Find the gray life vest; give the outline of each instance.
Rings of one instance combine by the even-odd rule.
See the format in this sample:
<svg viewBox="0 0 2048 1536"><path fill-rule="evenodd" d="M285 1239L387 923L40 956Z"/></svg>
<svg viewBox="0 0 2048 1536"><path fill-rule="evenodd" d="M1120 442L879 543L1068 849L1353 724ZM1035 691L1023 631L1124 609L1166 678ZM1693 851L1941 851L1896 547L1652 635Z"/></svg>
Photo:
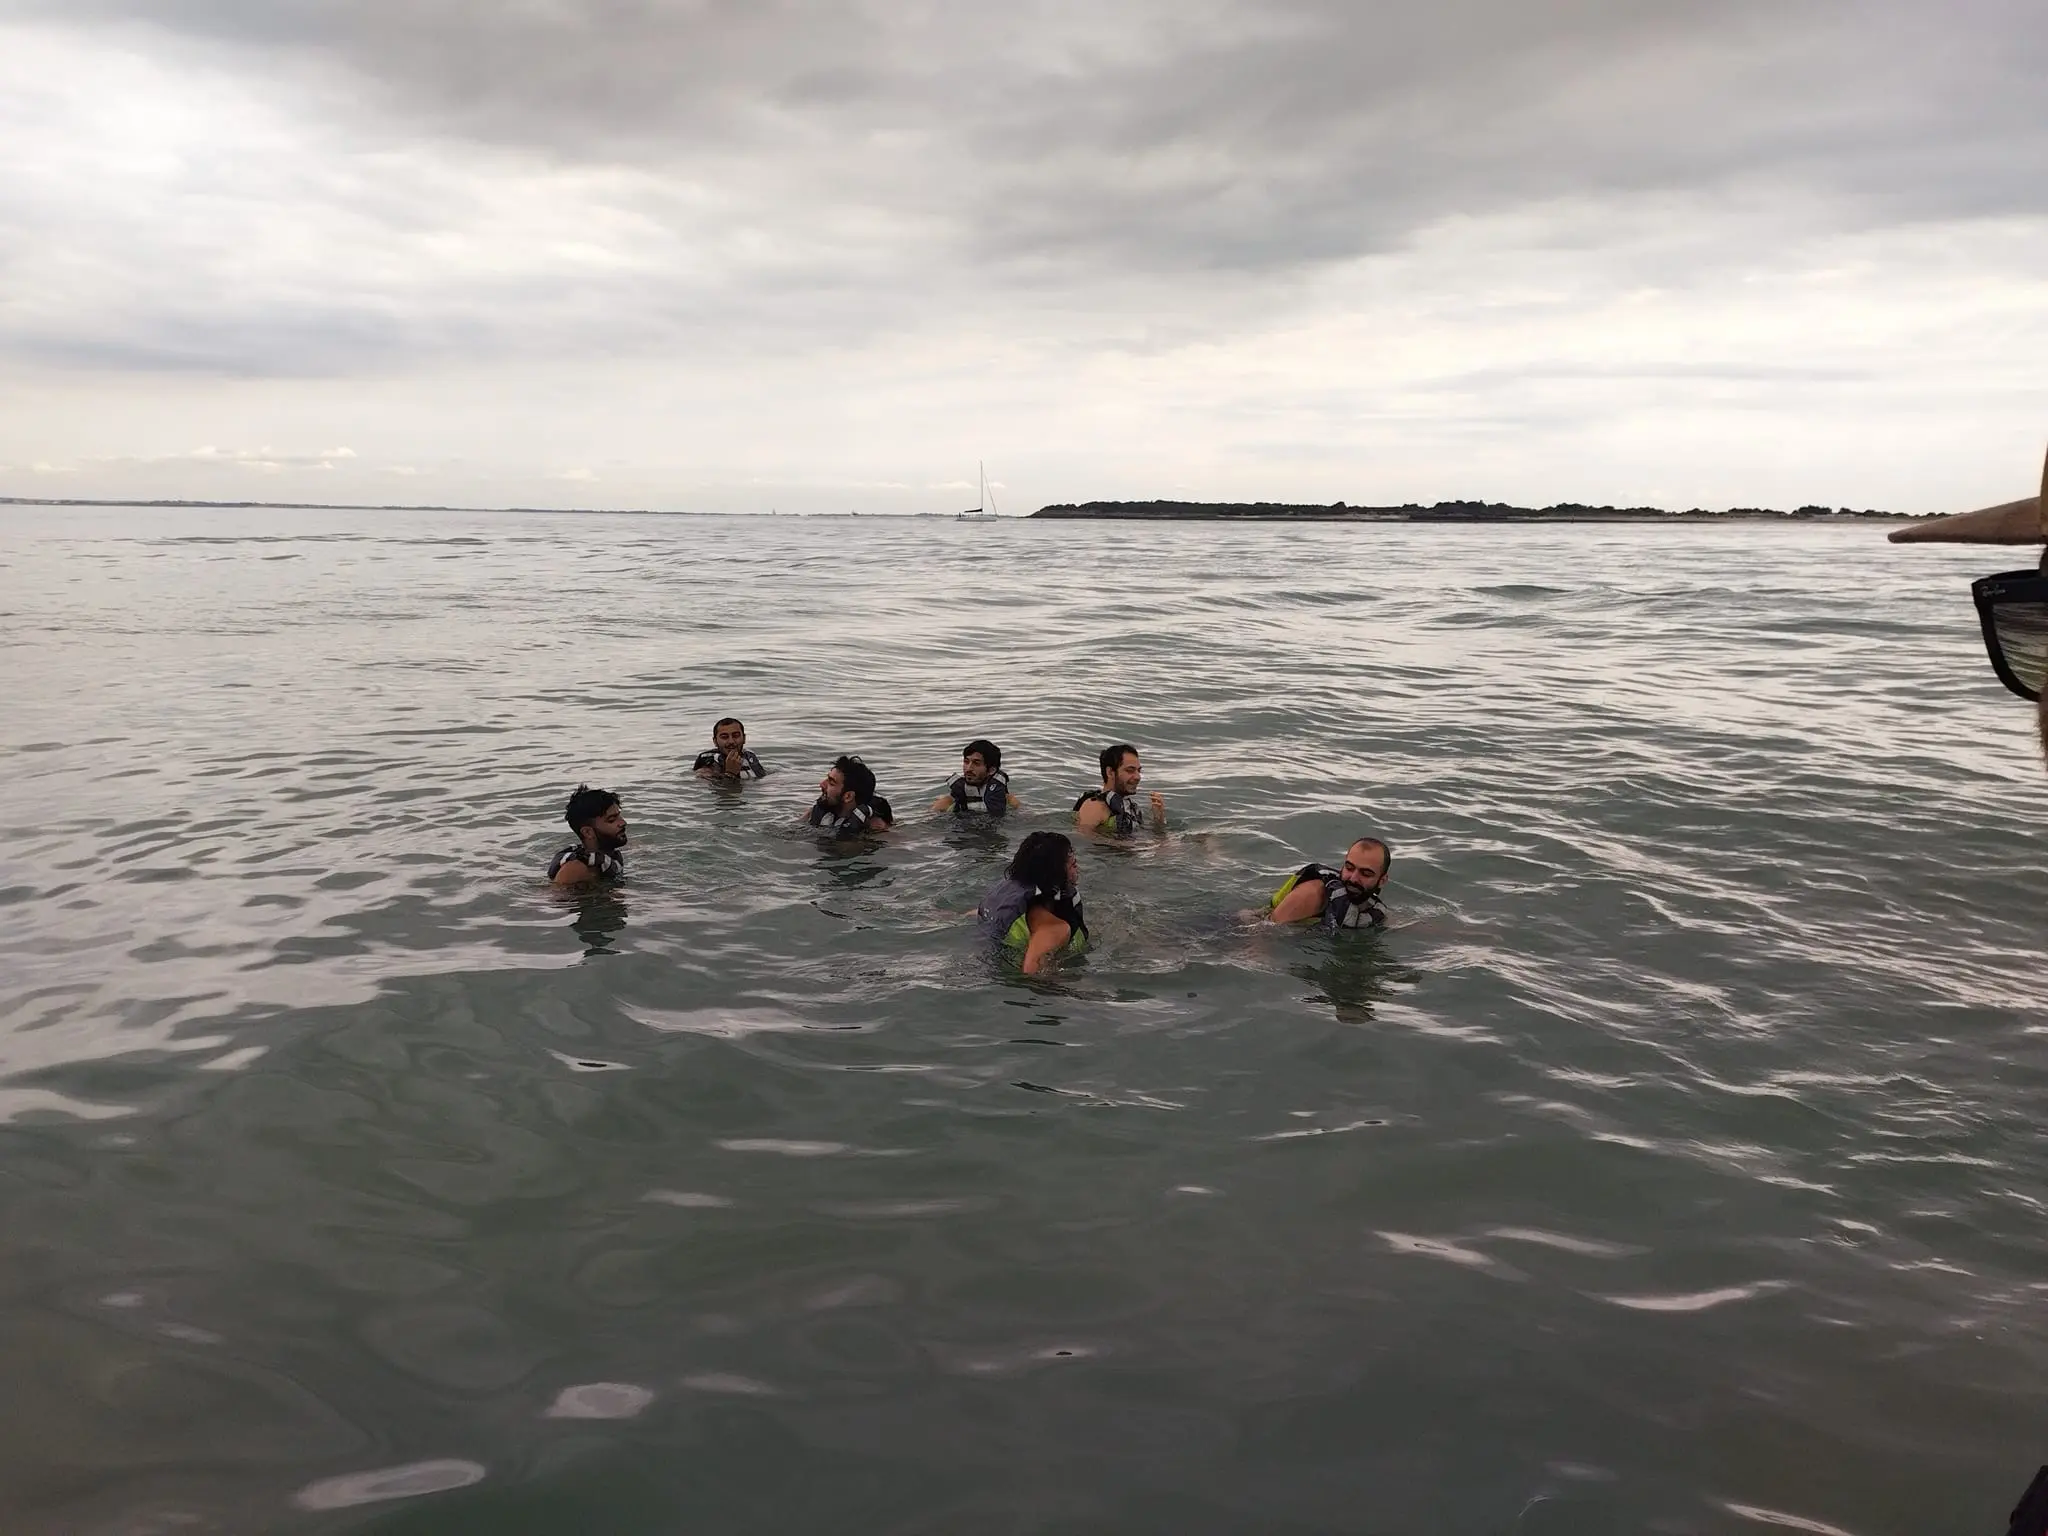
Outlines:
<svg viewBox="0 0 2048 1536"><path fill-rule="evenodd" d="M995 770L979 785L969 784L964 775L955 775L948 787L954 814L1001 816L1008 812L1008 775L1001 770Z"/></svg>

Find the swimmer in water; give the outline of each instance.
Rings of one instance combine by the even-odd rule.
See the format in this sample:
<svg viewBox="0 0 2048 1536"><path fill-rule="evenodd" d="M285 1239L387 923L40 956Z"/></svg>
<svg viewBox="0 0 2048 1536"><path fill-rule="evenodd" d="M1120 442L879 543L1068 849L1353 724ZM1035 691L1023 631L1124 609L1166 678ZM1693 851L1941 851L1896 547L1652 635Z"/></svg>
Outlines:
<svg viewBox="0 0 2048 1536"><path fill-rule="evenodd" d="M806 817L808 824L836 838L851 838L873 831L887 830L893 823L893 812L888 801L876 793L876 780L872 769L858 756L846 755L837 758L819 785L820 796Z"/></svg>
<svg viewBox="0 0 2048 1536"><path fill-rule="evenodd" d="M1002 750L989 740L977 738L964 746L961 773L952 779L946 793L933 802L932 812L952 811L955 815L1000 817L1022 805L1009 790L1008 775L1001 770Z"/></svg>
<svg viewBox="0 0 2048 1536"><path fill-rule="evenodd" d="M1079 866L1070 840L1063 834L1042 830L1029 833L1020 843L1004 877L988 890L976 912L983 932L992 941L1022 950L1021 968L1025 974L1037 974L1061 953L1078 953L1086 947L1088 934L1078 893Z"/></svg>
<svg viewBox="0 0 2048 1536"><path fill-rule="evenodd" d="M1383 926L1387 918L1380 896L1391 869L1391 849L1383 839L1367 836L1352 843L1338 872L1312 862L1293 874L1269 900L1264 920L1280 925L1316 921L1327 930Z"/></svg>
<svg viewBox="0 0 2048 1536"><path fill-rule="evenodd" d="M743 723L736 718L727 717L715 723L712 734L713 748L697 755L692 770L702 778L740 781L764 778L767 771L757 755L746 747L746 733Z"/></svg>
<svg viewBox="0 0 2048 1536"><path fill-rule="evenodd" d="M1148 823L1145 811L1137 798L1142 772L1136 747L1119 742L1104 749L1099 755L1103 787L1084 793L1074 804L1075 825L1082 831L1101 830L1123 836L1136 831ZM1150 824L1162 833L1166 827L1166 809L1163 797L1156 791L1149 796Z"/></svg>
<svg viewBox="0 0 2048 1536"><path fill-rule="evenodd" d="M618 880L624 875L623 856L628 840L625 821L618 796L606 790L580 785L567 801L565 819L580 841L556 854L548 867L547 878L556 886L572 886L590 882Z"/></svg>

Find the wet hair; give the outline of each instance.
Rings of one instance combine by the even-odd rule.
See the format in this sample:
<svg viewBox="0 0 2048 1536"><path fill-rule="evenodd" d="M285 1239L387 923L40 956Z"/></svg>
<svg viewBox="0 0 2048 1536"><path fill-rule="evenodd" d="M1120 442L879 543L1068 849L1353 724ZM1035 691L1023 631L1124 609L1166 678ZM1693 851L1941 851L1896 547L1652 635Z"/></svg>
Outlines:
<svg viewBox="0 0 2048 1536"><path fill-rule="evenodd" d="M619 803L619 797L613 792L580 784L569 798L565 811L565 819L572 830L580 837L584 826L593 824Z"/></svg>
<svg viewBox="0 0 2048 1536"><path fill-rule="evenodd" d="M1072 853L1072 844L1065 834L1047 830L1039 830L1028 833L1018 846L1007 871L1007 876L1021 884L1048 891L1061 891L1068 887L1067 862Z"/></svg>
<svg viewBox="0 0 2048 1536"><path fill-rule="evenodd" d="M989 771L993 772L1001 766L1001 749L987 739L977 738L967 743L962 750L963 758L969 755L980 755Z"/></svg>
<svg viewBox="0 0 2048 1536"><path fill-rule="evenodd" d="M876 791L876 777L872 769L857 755L843 755L834 760L833 767L842 774L845 790L853 792L857 803L865 803L871 800Z"/></svg>
<svg viewBox="0 0 2048 1536"><path fill-rule="evenodd" d="M715 745L717 734L720 730L729 725L739 726L744 733L744 726L742 721L735 717L724 717L715 722L712 731L712 738Z"/></svg>
<svg viewBox="0 0 2048 1536"><path fill-rule="evenodd" d="M1124 756L1128 754L1135 755L1138 749L1127 743L1117 743L1104 748L1099 755L1099 760L1102 774L1106 778L1119 769Z"/></svg>
<svg viewBox="0 0 2048 1536"><path fill-rule="evenodd" d="M1384 840L1374 835L1365 835L1354 839L1347 849L1364 846L1376 849L1380 854L1382 866L1379 884L1384 884L1386 879L1390 876L1393 856L1391 846Z"/></svg>

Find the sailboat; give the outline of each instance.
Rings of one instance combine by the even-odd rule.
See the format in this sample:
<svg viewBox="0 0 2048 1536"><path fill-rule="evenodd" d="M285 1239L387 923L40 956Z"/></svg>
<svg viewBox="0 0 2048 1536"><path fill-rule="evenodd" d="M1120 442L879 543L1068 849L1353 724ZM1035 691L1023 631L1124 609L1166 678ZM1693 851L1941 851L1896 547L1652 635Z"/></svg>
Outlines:
<svg viewBox="0 0 2048 1536"><path fill-rule="evenodd" d="M994 518L1000 515L995 507L994 498L986 477L985 462L978 461L980 476L980 504L974 509L968 509L957 514L956 520L969 520Z"/></svg>

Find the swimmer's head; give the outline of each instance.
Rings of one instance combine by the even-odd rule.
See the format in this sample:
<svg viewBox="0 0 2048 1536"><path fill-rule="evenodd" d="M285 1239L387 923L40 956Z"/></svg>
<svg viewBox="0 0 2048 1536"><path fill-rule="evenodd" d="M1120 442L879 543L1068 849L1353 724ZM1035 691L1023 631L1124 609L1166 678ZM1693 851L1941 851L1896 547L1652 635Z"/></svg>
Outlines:
<svg viewBox="0 0 2048 1536"><path fill-rule="evenodd" d="M1135 793L1141 781L1141 769L1137 749L1128 743L1118 743L1105 748L1099 755L1104 790L1128 794Z"/></svg>
<svg viewBox="0 0 2048 1536"><path fill-rule="evenodd" d="M599 847L613 852L627 844L626 824L618 795L606 790L580 786L569 798L565 811L565 819L580 841L588 828Z"/></svg>
<svg viewBox="0 0 2048 1536"><path fill-rule="evenodd" d="M834 806L847 805L846 796L851 795L853 804L867 803L876 791L876 778L871 768L857 755L845 755L838 758L820 783L820 792L825 801Z"/></svg>
<svg viewBox="0 0 2048 1536"><path fill-rule="evenodd" d="M1007 872L1010 878L1033 888L1050 891L1072 891L1078 887L1079 868L1070 839L1059 832L1040 830L1028 834L1019 844Z"/></svg>
<svg viewBox="0 0 2048 1536"><path fill-rule="evenodd" d="M1384 840L1370 836L1357 839L1347 851L1340 878L1347 890L1358 900L1363 900L1382 890L1391 868L1391 848Z"/></svg>
<svg viewBox="0 0 2048 1536"><path fill-rule="evenodd" d="M963 748L963 776L969 785L979 785L987 781L990 775L1001 767L1001 749L988 740L977 738Z"/></svg>
<svg viewBox="0 0 2048 1536"><path fill-rule="evenodd" d="M746 735L743 723L736 718L727 717L715 722L712 734L713 747L722 754L742 749L745 745Z"/></svg>

